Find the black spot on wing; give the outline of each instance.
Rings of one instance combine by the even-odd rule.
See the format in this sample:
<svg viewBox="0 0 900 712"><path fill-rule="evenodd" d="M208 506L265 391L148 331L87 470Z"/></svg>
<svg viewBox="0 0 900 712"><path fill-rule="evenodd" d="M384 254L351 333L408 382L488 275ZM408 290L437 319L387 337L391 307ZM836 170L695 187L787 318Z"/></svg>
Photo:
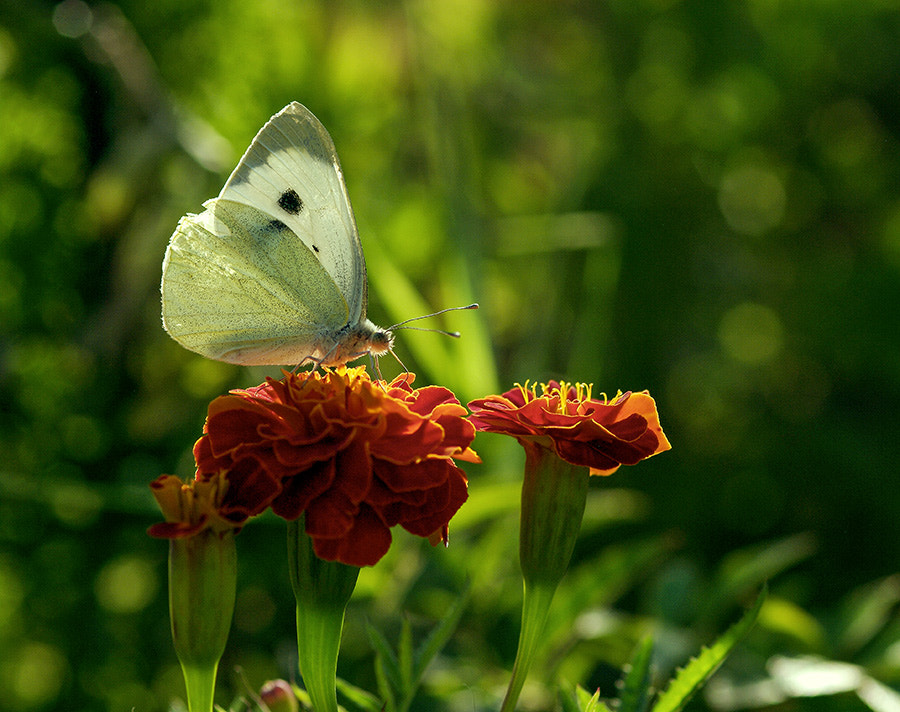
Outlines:
<svg viewBox="0 0 900 712"><path fill-rule="evenodd" d="M319 249L314 243L312 246L313 250L317 253L319 253Z"/></svg>
<svg viewBox="0 0 900 712"><path fill-rule="evenodd" d="M277 202L278 206L282 208L286 212L292 215L299 215L303 208L303 202L295 190L289 188L282 193Z"/></svg>

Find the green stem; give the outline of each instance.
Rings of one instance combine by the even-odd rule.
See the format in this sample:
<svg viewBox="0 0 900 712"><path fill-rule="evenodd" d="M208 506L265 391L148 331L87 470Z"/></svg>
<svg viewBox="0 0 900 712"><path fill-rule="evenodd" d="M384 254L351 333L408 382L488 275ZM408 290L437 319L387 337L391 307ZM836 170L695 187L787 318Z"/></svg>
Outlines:
<svg viewBox="0 0 900 712"><path fill-rule="evenodd" d="M550 606L556 587L545 584L530 584L526 582L524 588L524 594L522 614L522 622L515 662L511 679L500 712L510 712L514 710L529 670L541 641L541 636L549 611Z"/></svg>
<svg viewBox="0 0 900 712"><path fill-rule="evenodd" d="M321 560L314 553L312 541L305 533L305 516L296 520L288 522L288 551L291 580L297 604L296 612L299 666L305 687L311 698L315 712L338 712L336 693L336 670L345 610L354 589L360 568L341 563Z"/></svg>
<svg viewBox="0 0 900 712"><path fill-rule="evenodd" d="M311 698L313 709L317 712L338 712L336 696L336 673L340 639L343 621L343 614L336 620L325 620L321 616L305 607L298 605L296 618L297 622L299 667L305 687Z"/></svg>
<svg viewBox="0 0 900 712"><path fill-rule="evenodd" d="M217 671L217 666L196 666L188 664L181 665L185 682L187 697L187 704L189 712L212 712L215 686Z"/></svg>

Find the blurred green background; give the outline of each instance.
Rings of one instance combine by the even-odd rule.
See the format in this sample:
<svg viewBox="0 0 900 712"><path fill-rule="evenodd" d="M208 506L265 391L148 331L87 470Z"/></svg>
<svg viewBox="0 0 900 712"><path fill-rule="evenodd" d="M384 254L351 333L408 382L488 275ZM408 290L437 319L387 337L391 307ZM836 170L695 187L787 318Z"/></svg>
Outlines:
<svg viewBox="0 0 900 712"><path fill-rule="evenodd" d="M160 328L158 286L162 256L178 218L216 193L261 124L292 99L306 104L331 131L342 161L369 265L371 318L381 325L474 300L483 308L435 319L434 324L463 332L461 340L412 332L401 333L396 351L423 383L447 384L463 402L531 378L593 381L596 391L651 390L674 450L593 485L582 537L548 630L546 655L522 698L522 709L552 710L559 679L615 694L614 682L640 634L655 634L662 676L722 631L767 577L773 594L755 631L691 709L879 710L851 691L807 696L779 688L773 657L809 655L852 663L863 675L900 690L900 496L897 492L900 424L900 14L888 0L703 2L699 0L310 2L225 0L98 3L0 0L0 710L163 710L184 690L169 638L165 584L166 545L144 534L158 517L146 484L163 472L191 474L190 451L212 397L278 372L211 363L178 347ZM422 636L470 578L473 599L452 642L431 669L414 710L497 710L515 650L521 591L514 549L522 453L500 436L478 436L483 465L468 467L471 499L453 523L450 550L435 550L400 531L386 560L363 575L349 613L340 674L357 685L375 689L366 621L395 636L402 611ZM264 516L238 536L240 567L234 630L220 671L219 703L226 705L272 676L292 677L293 611L285 564L283 522Z"/></svg>

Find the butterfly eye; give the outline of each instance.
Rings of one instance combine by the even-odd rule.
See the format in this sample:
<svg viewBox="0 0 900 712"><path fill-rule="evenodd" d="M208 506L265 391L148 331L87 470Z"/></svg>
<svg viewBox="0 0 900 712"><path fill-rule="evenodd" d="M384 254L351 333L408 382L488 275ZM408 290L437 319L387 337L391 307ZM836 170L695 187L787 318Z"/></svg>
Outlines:
<svg viewBox="0 0 900 712"><path fill-rule="evenodd" d="M277 202L278 206L282 208L286 212L292 215L299 215L303 208L303 202L295 190L289 188L281 194Z"/></svg>

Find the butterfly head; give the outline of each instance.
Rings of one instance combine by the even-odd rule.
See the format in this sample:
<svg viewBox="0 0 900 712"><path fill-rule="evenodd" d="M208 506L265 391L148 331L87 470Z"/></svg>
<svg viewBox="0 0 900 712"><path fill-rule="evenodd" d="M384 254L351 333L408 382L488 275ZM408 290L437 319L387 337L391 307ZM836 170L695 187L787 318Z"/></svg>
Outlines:
<svg viewBox="0 0 900 712"><path fill-rule="evenodd" d="M353 325L347 325L336 334L321 334L319 341L319 353L324 353L323 357L315 360L322 365L329 366L339 365L356 359L366 354L376 357L381 356L391 351L394 338L392 331L377 326L368 319L363 319L360 323Z"/></svg>
<svg viewBox="0 0 900 712"><path fill-rule="evenodd" d="M385 354L391 351L393 345L394 337L393 333L389 330L375 326L373 332L369 335L368 342L368 350L370 354L377 357Z"/></svg>

